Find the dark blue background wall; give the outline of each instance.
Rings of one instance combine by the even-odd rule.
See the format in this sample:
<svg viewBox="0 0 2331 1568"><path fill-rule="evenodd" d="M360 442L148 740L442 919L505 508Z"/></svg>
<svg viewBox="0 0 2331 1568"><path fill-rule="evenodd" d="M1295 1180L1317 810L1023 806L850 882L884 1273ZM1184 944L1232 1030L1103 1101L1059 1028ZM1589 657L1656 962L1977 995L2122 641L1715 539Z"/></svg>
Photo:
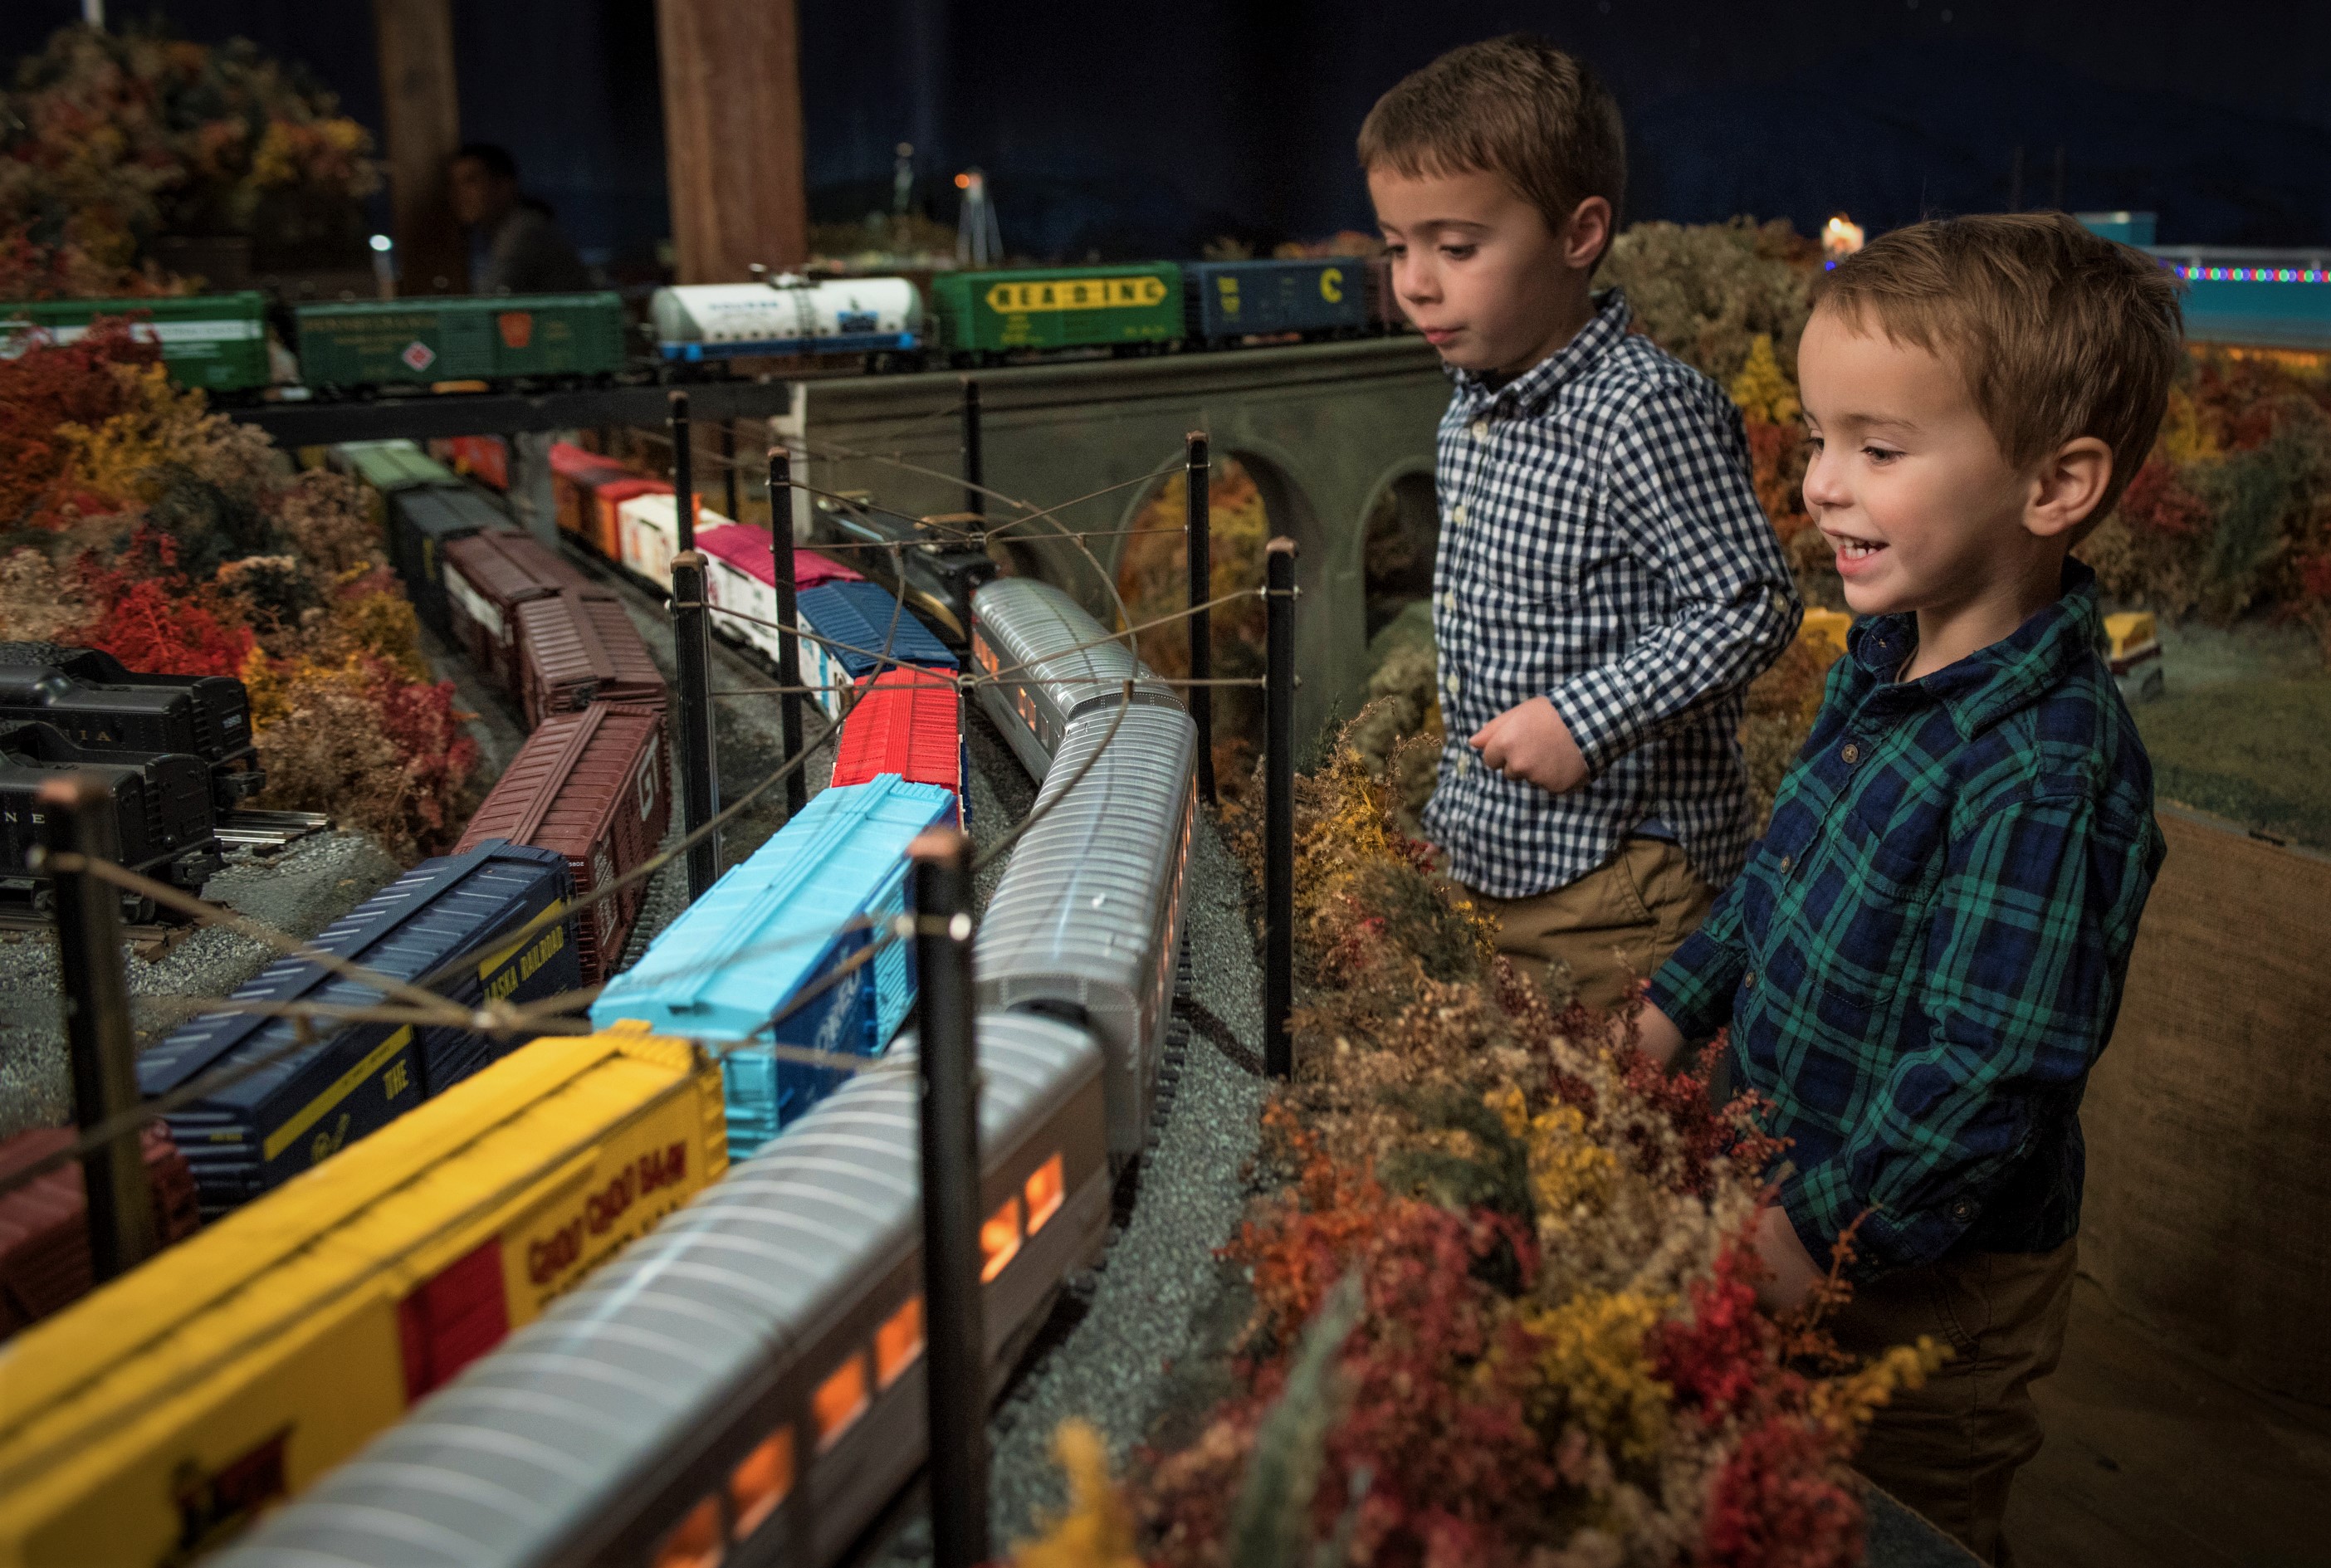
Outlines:
<svg viewBox="0 0 2331 1568"><path fill-rule="evenodd" d="M1402 5L1294 0L800 0L813 216L842 220L888 204L893 143L915 141L932 211L952 217L951 173L974 162L991 171L1006 240L1014 250L1064 256L1185 253L1223 233L1262 243L1367 225L1369 210L1349 149L1360 117L1390 82L1450 45L1522 26L1545 32L1594 62L1617 90L1630 120L1633 217L1786 216L1808 231L1835 210L1882 229L1929 213L1995 209L2007 204L2014 148L2025 148L2024 204L2052 198L2055 147L2064 147L2067 205L2156 209L2164 241L2293 245L2331 242L2331 21L2321 5L2016 4L2012 0L1825 0L1763 8L1715 0L1410 0ZM586 249L609 256L645 255L667 232L652 6L647 0L455 0L465 134L507 143ZM198 40L241 33L311 66L360 120L379 123L369 5L356 0L166 0L157 7L115 5L117 21L155 11ZM13 57L79 13L74 0L0 3L0 54Z"/></svg>

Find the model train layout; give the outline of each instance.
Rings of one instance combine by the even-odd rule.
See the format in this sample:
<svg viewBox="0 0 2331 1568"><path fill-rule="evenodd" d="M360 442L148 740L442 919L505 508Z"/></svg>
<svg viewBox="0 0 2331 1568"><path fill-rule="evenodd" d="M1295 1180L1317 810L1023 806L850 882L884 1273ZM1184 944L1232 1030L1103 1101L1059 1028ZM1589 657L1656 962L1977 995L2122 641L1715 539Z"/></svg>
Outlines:
<svg viewBox="0 0 2331 1568"><path fill-rule="evenodd" d="M379 390L597 382L630 373L684 370L738 358L784 356L861 361L868 370L979 366L1046 352L1228 348L1247 340L1359 336L1403 329L1383 259L1333 257L942 272L923 288L901 277L815 279L781 273L751 282L658 288L636 333L621 294L490 295L309 303L277 309L258 291L142 301L80 300L0 303L0 354L33 343L77 341L100 317L130 316L132 333L156 344L175 379L214 394L252 394L284 379L271 368L271 329L298 362L298 387L307 395L365 395Z"/></svg>
<svg viewBox="0 0 2331 1568"><path fill-rule="evenodd" d="M904 847L919 831L964 818L968 770L956 654L899 597L809 550L794 554L804 643L823 651L840 731L834 781L621 968L645 883L635 879L667 832L667 693L621 603L412 450L338 450L334 465L379 479L378 518L417 608L532 732L452 853L422 864L323 932L314 946L477 1011L545 1002L603 981L587 1038L524 1038L447 1025L309 1024L220 1012L187 1022L140 1060L141 1088L164 1095L237 1060L262 1065L228 1088L172 1107L148 1155L157 1195L191 1186L207 1227L75 1305L70 1259L0 1355L15 1399L0 1426L0 1563L185 1560L267 1521L219 1561L666 1562L702 1537L741 1561L831 1561L911 1474L923 1450L913 1076L800 1064L775 1046L909 1060L915 967L890 923L905 911ZM949 607L1012 695L982 702L1042 790L978 936L987 1355L1000 1378L1066 1277L1099 1254L1115 1178L1141 1155L1175 985L1194 799L1194 727L1166 689L1059 589L1006 577ZM759 530L709 520L727 576L728 638L759 658L774 556ZM300 957L279 962L237 994L252 1001L380 999L373 988ZM575 484L573 544L613 538L611 567L650 587L660 560L646 529L591 530L607 477ZM37 1185L0 1200L0 1239L61 1233L56 1195ZM166 751L206 805L219 762ZM60 651L46 670L113 674Z"/></svg>

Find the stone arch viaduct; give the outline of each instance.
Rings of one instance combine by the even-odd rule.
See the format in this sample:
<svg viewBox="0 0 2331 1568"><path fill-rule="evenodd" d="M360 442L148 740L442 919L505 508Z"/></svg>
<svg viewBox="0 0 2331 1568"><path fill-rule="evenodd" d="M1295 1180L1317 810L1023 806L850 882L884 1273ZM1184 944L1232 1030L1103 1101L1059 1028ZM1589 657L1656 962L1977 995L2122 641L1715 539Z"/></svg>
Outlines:
<svg viewBox="0 0 2331 1568"><path fill-rule="evenodd" d="M1435 525L1431 498L1434 432L1449 391L1433 354L1413 337L1054 363L979 371L984 480L989 489L1046 508L1181 465L1186 432L1205 430L1217 458L1234 457L1256 480L1273 529L1299 541L1299 735L1308 736L1357 708L1365 671L1366 518L1389 493L1406 509L1402 523L1428 540ZM804 454L794 471L806 486L863 496L916 516L961 511L960 375L933 373L796 382L791 414L772 422L776 434ZM1070 589L1109 624L1115 607L1089 565L1058 541L1034 550L1041 574ZM1067 527L1099 532L1126 528L1155 488L1134 483L1061 513ZM1114 574L1123 537L1091 538L1094 554ZM991 501L990 518L1000 524L1011 508Z"/></svg>

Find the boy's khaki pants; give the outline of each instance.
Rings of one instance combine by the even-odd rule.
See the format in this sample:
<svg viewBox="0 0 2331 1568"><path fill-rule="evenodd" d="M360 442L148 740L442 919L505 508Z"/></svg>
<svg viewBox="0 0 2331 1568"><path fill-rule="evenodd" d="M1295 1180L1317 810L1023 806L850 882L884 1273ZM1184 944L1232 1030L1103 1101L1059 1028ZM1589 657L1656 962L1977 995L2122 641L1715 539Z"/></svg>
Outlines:
<svg viewBox="0 0 2331 1568"><path fill-rule="evenodd" d="M1498 924L1497 949L1560 997L1560 971L1565 971L1579 1001L1593 1009L1609 1010L1628 997L1635 982L1651 976L1707 916L1714 893L1698 876L1678 844L1656 839L1629 836L1610 860L1570 884L1538 895L1508 900L1467 890L1479 909Z"/></svg>
<svg viewBox="0 0 2331 1568"><path fill-rule="evenodd" d="M1974 1253L1890 1275L1858 1288L1832 1326L1841 1348L1863 1358L1927 1335L1955 1353L1920 1390L1899 1392L1876 1413L1855 1463L1867 1478L1958 1540L1985 1563L2012 1563L2002 1525L2014 1472L2040 1451L2043 1431L2028 1385L2055 1369L2065 1335L2077 1250L2077 1239L2046 1254Z"/></svg>

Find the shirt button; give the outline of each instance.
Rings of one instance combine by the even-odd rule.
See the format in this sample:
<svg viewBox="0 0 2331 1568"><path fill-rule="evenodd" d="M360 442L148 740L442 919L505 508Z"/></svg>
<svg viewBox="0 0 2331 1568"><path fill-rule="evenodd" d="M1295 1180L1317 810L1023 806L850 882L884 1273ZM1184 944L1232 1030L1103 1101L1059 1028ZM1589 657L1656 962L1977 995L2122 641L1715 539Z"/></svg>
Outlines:
<svg viewBox="0 0 2331 1568"><path fill-rule="evenodd" d="M1794 864L1793 855L1784 854L1779 861L1779 870L1784 876L1791 872Z"/></svg>
<svg viewBox="0 0 2331 1568"><path fill-rule="evenodd" d="M1446 609L1452 612L1456 611L1458 599L1457 591L1452 588L1446 591L1442 596L1443 604Z"/></svg>
<svg viewBox="0 0 2331 1568"><path fill-rule="evenodd" d="M1951 1202L1948 1212L1954 1221L1962 1224L1969 1223L1974 1216L1975 1206L1970 1198L1962 1197Z"/></svg>
<svg viewBox="0 0 2331 1568"><path fill-rule="evenodd" d="M1452 672L1444 676L1443 684L1446 690L1453 696L1460 691L1460 681L1458 676Z"/></svg>
<svg viewBox="0 0 2331 1568"><path fill-rule="evenodd" d="M1451 520L1452 525L1460 527L1464 525L1466 518L1466 507L1461 501L1452 505L1451 511Z"/></svg>
<svg viewBox="0 0 2331 1568"><path fill-rule="evenodd" d="M1478 418L1470 426L1470 433L1475 441L1487 441L1489 431L1489 421Z"/></svg>
<svg viewBox="0 0 2331 1568"><path fill-rule="evenodd" d="M1755 971L1751 970L1746 972L1744 981L1744 987L1753 990L1757 983L1757 976Z"/></svg>
<svg viewBox="0 0 2331 1568"><path fill-rule="evenodd" d="M1470 755L1460 755L1456 764L1456 771L1460 777L1470 771Z"/></svg>
<svg viewBox="0 0 2331 1568"><path fill-rule="evenodd" d="M1840 754L1841 761L1849 766L1857 764L1860 754L1857 743L1849 742L1842 746Z"/></svg>

